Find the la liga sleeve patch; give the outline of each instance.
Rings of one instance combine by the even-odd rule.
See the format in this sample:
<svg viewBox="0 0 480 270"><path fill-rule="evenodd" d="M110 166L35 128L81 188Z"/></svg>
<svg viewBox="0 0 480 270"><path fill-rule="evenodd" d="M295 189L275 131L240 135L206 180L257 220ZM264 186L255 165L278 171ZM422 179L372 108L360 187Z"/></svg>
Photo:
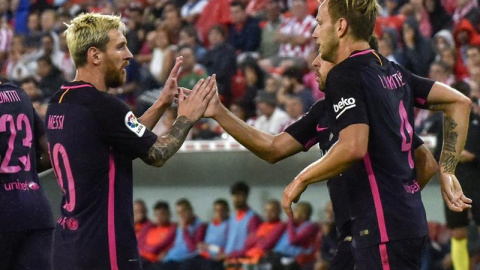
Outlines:
<svg viewBox="0 0 480 270"><path fill-rule="evenodd" d="M139 137L142 137L145 132L146 128L146 127L139 122L136 117L131 110L126 114L125 119L125 124L128 129L129 129Z"/></svg>

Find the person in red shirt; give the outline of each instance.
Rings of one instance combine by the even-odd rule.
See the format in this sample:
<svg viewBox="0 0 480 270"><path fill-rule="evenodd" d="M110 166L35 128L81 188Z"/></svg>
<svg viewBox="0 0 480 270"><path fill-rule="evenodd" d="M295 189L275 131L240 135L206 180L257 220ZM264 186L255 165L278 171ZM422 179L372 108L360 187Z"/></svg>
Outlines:
<svg viewBox="0 0 480 270"><path fill-rule="evenodd" d="M258 261L264 254L272 249L280 238L285 230L285 223L280 219L281 209L280 204L278 200L273 199L268 201L265 205L264 212L265 210L265 217L266 221L261 224L254 235L250 236L247 240L246 244L247 248L246 255L249 258L251 263L257 263Z"/></svg>
<svg viewBox="0 0 480 270"><path fill-rule="evenodd" d="M151 226L144 237L143 241L139 241L139 250L142 260L142 264L144 268L149 265L162 259L171 247L175 238L176 224L170 222L171 214L168 203L163 201L158 201L154 207L155 220L155 224Z"/></svg>
<svg viewBox="0 0 480 270"><path fill-rule="evenodd" d="M144 201L140 199L136 199L138 200L135 200L133 205L134 223L134 227L135 233L137 240L139 243L143 241L148 231L153 224L148 218L147 215L147 209L146 205Z"/></svg>

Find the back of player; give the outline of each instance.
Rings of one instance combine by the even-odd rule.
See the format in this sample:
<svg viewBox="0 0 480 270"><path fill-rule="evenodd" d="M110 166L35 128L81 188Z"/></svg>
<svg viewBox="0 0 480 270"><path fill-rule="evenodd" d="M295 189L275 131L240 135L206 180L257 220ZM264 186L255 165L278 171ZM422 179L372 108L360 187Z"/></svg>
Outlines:
<svg viewBox="0 0 480 270"><path fill-rule="evenodd" d="M352 202L352 231L356 252L355 259L360 263L376 256L361 256L359 252L373 252L367 248L373 246L384 264L388 264L388 255L391 251L387 250L385 243L396 240L415 239L411 249L404 256L413 256L412 261L418 260L427 234L427 226L425 212L421 199L420 188L415 176L412 145L413 131L413 113L414 101L423 104L434 82L426 80L412 80L412 75L372 50L356 51L347 59L339 64L331 70L327 79L327 98L336 119L336 129L340 131L351 124L367 124L369 128L369 140L368 151L362 162L355 163L352 168L356 171L358 180L354 182ZM351 79L345 80L346 74ZM376 269L373 265L371 269Z"/></svg>
<svg viewBox="0 0 480 270"><path fill-rule="evenodd" d="M51 99L46 115L46 129L52 163L60 186L64 193L60 215L55 230L53 256L54 269L140 269L140 264L133 224L132 195L132 160L148 151L155 141L157 137L138 122L134 115L123 102L104 92L99 91L90 84L79 81L65 84Z"/></svg>
<svg viewBox="0 0 480 270"><path fill-rule="evenodd" d="M35 112L27 94L20 88L6 81L1 80L0 85L0 228L0 269L50 269L51 260L50 255L53 224L53 219L50 207L44 192L39 183L36 167L36 149L40 137L44 136L43 122Z"/></svg>

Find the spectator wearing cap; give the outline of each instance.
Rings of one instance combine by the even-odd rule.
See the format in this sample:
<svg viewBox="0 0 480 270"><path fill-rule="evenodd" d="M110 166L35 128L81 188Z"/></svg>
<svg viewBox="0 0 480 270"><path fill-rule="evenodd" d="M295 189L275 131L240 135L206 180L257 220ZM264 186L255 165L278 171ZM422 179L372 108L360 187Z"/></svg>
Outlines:
<svg viewBox="0 0 480 270"><path fill-rule="evenodd" d="M230 5L230 10L232 22L229 26L228 43L232 45L235 49L238 54L248 52L256 52L259 48L261 36L261 32L258 20L248 15L246 12L244 3L240 1L233 1Z"/></svg>
<svg viewBox="0 0 480 270"><path fill-rule="evenodd" d="M289 117L284 111L277 107L277 100L275 94L263 91L259 91L255 99L257 110L259 115L255 121L252 126L258 129L271 134L279 134L283 128L289 120Z"/></svg>
<svg viewBox="0 0 480 270"><path fill-rule="evenodd" d="M228 259L236 259L245 255L245 250L244 250L246 241L249 236L254 234L262 221L260 217L250 208L247 202L250 188L245 182L237 182L231 186L230 193L231 193L235 210L235 214L231 216L228 222L228 230L227 239L225 247L225 257Z"/></svg>
<svg viewBox="0 0 480 270"><path fill-rule="evenodd" d="M304 106L304 113L313 105L314 101L312 94L312 90L306 87L303 83L303 74L301 70L295 66L291 66L286 69L282 75L282 84L277 95L277 99L281 105L285 106L286 95L296 95L300 97Z"/></svg>

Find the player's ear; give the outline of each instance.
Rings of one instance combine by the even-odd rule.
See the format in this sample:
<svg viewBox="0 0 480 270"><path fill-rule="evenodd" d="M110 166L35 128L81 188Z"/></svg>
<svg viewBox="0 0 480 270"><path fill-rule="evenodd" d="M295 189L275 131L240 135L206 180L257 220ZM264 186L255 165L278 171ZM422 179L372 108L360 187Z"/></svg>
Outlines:
<svg viewBox="0 0 480 270"><path fill-rule="evenodd" d="M101 61L101 57L100 55L101 51L98 48L94 47L90 47L87 52L87 56L89 61L92 62L95 66L100 65Z"/></svg>
<svg viewBox="0 0 480 270"><path fill-rule="evenodd" d="M347 34L348 30L348 23L346 19L345 18L341 18L337 21L336 28L338 37L341 38L345 36Z"/></svg>

